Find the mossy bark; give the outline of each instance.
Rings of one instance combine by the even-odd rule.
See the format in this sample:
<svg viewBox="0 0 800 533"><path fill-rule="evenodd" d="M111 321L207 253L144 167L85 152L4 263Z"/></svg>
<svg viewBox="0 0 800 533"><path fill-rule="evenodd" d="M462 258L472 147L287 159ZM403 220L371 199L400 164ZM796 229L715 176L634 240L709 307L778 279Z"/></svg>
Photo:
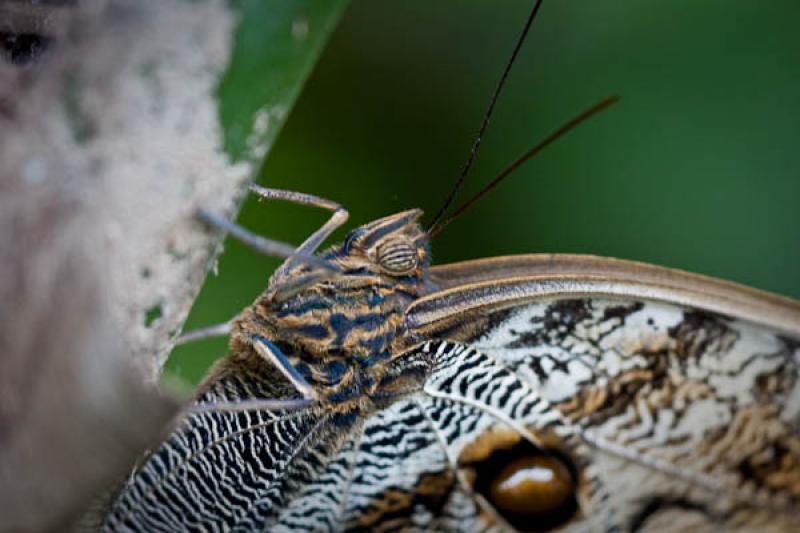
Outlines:
<svg viewBox="0 0 800 533"><path fill-rule="evenodd" d="M232 218L344 4L289 1L272 15L260 5L220 0L152 2L90 0L37 5L14 1L0 6L0 18L9 34L37 40L7 44L0 72L0 368L0 531L59 529L83 511L90 500L126 471L146 446L154 443L177 411L178 401L158 391L154 383L207 273L221 247L221 236L198 223L193 214L199 206ZM257 6L268 20L261 51L250 46ZM275 88L243 103L246 82L270 79ZM259 65L259 72L243 78L235 72L243 60ZM281 46L292 53L291 61L279 61ZM274 60L259 62L258 55L270 53Z"/></svg>

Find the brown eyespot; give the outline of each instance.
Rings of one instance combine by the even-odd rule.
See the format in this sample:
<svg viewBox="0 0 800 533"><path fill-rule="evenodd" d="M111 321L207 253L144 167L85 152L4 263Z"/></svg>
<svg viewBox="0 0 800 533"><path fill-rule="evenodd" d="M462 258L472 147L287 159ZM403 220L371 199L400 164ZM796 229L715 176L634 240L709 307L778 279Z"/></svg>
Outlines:
<svg viewBox="0 0 800 533"><path fill-rule="evenodd" d="M497 448L481 461L470 464L468 468L474 473L474 487L511 526L520 531L548 531L565 525L578 514L577 491L577 476L571 460L558 450L540 450L523 439L510 447Z"/></svg>
<svg viewBox="0 0 800 533"><path fill-rule="evenodd" d="M417 266L419 260L416 247L406 239L394 238L381 243L377 246L377 260L381 268L391 274L401 275L413 271Z"/></svg>
<svg viewBox="0 0 800 533"><path fill-rule="evenodd" d="M499 510L512 514L543 513L558 508L572 497L574 489L570 473L563 463L552 457L542 455L521 457L508 463L489 484L489 494L491 500Z"/></svg>

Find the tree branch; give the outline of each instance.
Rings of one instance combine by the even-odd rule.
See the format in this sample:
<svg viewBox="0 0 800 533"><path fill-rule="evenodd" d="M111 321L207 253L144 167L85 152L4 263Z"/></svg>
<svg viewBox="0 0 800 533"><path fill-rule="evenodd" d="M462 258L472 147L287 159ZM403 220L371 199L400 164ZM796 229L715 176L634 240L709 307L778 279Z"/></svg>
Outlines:
<svg viewBox="0 0 800 533"><path fill-rule="evenodd" d="M192 217L198 206L233 217L253 171L253 162L234 163L224 154L214 90L231 54L236 18L224 0L201 2L96 1L48 3L35 6L13 1L0 7L3 34L41 29L43 53L32 59L7 52L0 69L0 333L0 531L60 529L84 510L89 500L122 476L146 446L155 442L178 405L152 387L220 245L220 236L210 233Z"/></svg>

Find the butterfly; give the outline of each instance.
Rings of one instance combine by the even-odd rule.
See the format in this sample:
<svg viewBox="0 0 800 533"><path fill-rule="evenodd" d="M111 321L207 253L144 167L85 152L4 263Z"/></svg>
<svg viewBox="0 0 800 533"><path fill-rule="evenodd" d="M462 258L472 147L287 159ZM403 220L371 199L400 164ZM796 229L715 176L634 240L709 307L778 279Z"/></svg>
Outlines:
<svg viewBox="0 0 800 533"><path fill-rule="evenodd" d="M252 187L259 196L315 205L334 211L330 220L296 249L285 250L286 262L272 275L267 290L231 324L231 353L217 365L197 392L195 404L127 482L112 507L105 527L113 531L162 531L197 530L270 531L403 530L487 531L598 530L796 529L800 487L800 303L718 280L639 263L586 256L540 255L502 257L438 266L430 265L430 237L450 219L424 230L419 209L406 211L357 227L339 244L317 253L324 240L348 218L340 205L309 195ZM266 244L206 212L204 219L257 246Z"/></svg>

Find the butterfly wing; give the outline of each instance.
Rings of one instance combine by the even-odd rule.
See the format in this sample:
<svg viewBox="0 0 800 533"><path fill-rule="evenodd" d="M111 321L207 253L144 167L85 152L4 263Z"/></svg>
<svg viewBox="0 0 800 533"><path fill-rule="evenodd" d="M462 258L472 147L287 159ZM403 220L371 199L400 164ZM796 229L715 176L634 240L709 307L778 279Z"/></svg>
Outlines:
<svg viewBox="0 0 800 533"><path fill-rule="evenodd" d="M407 313L414 334L433 339L396 358L397 375L428 373L424 384L388 406L358 418L319 411L194 414L173 434L129 483L110 515L108 529L157 531L197 529L248 531L410 530L431 531L540 530L561 527L592 530L719 527L750 529L757 525L789 530L798 523L790 507L798 502L800 386L797 382L798 343L791 330L796 309L767 302L767 312L783 317L774 330L753 320L718 316L720 301L746 303L751 311L765 302L748 292L718 295L712 285L694 295L718 302L712 309L684 296L678 303L665 298L670 285L691 286L671 278L629 280L623 272L579 272L575 277L604 288L594 292L563 274L551 275L534 264L536 276L522 276L525 266L517 261L510 272L459 264L433 271L442 289L417 302ZM513 454L563 459L574 486L574 501L534 515L504 510L488 488ZM288 397L292 389L266 365L248 369L235 364L219 376L199 400L205 402Z"/></svg>
<svg viewBox="0 0 800 533"><path fill-rule="evenodd" d="M331 463L349 462L349 479L343 488L342 527L349 531L508 531L515 525L498 513L482 492L471 464L483 451L475 443L485 436L535 445L546 439L559 441L566 452L581 460L587 456L587 450L560 414L515 375L490 358L471 347L456 343L432 340L398 357L398 364L406 365L411 358L425 360L430 367L430 374L423 387L367 417L363 425L351 435L354 446L343 447ZM611 529L613 518L607 508L595 504L590 523L597 529ZM591 466L585 465L580 474L591 491L590 505L602 499L604 493L592 477Z"/></svg>
<svg viewBox="0 0 800 533"><path fill-rule="evenodd" d="M336 499L336 464L328 464L328 460L346 439L352 428L352 420L307 410L295 411L198 412L187 416L126 484L108 516L105 529L111 531L258 531L266 529L291 497L313 482L320 488L319 493ZM292 389L268 364L244 365L226 361L198 400L198 404L289 397ZM308 519L333 527L330 514L318 513Z"/></svg>
<svg viewBox="0 0 800 533"><path fill-rule="evenodd" d="M589 462L624 530L668 524L673 529L724 525L729 528L773 527L788 530L797 526L799 517L791 510L800 500L800 389L797 366L800 355L800 307L796 303L715 281L653 267L643 276L637 264L609 261L617 270L591 269L594 259L548 257L535 259L526 278L524 260L515 257L511 274L500 265L494 272L482 261L471 270L468 263L433 271L444 289L419 301L409 310L409 322L422 334L466 343L512 373L518 380L550 403L592 450ZM518 418L509 406L495 406L510 419ZM548 273L548 264L558 264L557 273Z"/></svg>

